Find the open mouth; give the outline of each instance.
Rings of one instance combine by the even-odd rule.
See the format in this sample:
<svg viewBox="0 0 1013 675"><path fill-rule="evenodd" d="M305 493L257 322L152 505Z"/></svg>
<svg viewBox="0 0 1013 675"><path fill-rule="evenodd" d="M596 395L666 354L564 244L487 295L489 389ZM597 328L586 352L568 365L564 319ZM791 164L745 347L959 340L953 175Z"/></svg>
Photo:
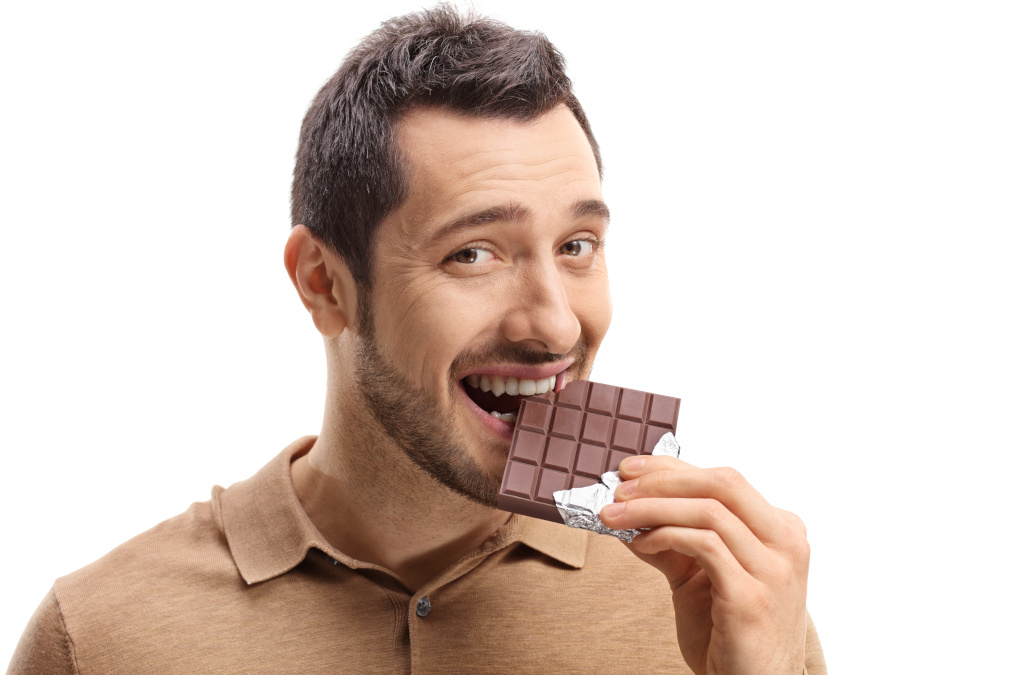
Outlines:
<svg viewBox="0 0 1013 675"><path fill-rule="evenodd" d="M557 375L539 379L528 379L509 376L478 374L470 374L462 380L464 391L476 405L493 417L507 423L514 423L522 400L526 397L554 391L556 387Z"/></svg>

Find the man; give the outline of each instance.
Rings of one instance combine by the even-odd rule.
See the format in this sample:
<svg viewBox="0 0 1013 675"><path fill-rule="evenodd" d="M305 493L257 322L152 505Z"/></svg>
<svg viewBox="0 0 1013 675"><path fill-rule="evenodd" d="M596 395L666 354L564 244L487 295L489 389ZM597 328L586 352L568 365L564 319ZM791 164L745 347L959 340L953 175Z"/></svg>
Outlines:
<svg viewBox="0 0 1013 675"><path fill-rule="evenodd" d="M651 528L627 547L618 540L498 511L494 508L521 392L540 392L587 376L612 316L603 246L608 224L597 144L563 70L562 58L543 37L441 8L389 21L355 50L316 98L303 123L293 187L293 229L283 256L292 282L325 342L329 383L321 434L296 441L260 472L125 544L90 566L58 580L28 626L9 672L189 673L194 672L574 672L825 673L820 647L805 610L808 547L799 518L772 507L732 469L704 470L665 456L626 460L616 504L600 514L612 528ZM472 374L502 381L505 396L493 396L468 382Z"/></svg>

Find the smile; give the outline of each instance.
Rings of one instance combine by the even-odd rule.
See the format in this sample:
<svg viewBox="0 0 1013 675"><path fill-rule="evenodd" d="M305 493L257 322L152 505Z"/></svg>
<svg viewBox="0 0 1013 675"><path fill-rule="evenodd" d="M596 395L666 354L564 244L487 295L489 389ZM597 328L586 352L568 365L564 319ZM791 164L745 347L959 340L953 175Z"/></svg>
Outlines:
<svg viewBox="0 0 1013 675"><path fill-rule="evenodd" d="M478 405L495 418L507 422L515 422L518 408L523 397L545 393L554 390L556 382L556 375L536 380L497 375L471 374L464 381L466 385L466 392Z"/></svg>
<svg viewBox="0 0 1013 675"><path fill-rule="evenodd" d="M522 377L507 374L478 372L469 374L461 380L462 389L475 406L488 415L486 419L498 427L508 427L511 433L520 405L524 398L555 391L558 385L565 385L565 372L569 364L556 364L554 373L543 367L535 369L541 371L537 373L523 373L533 377ZM492 422L489 417L500 423ZM539 378L533 375L544 375ZM560 370L560 365L566 366Z"/></svg>

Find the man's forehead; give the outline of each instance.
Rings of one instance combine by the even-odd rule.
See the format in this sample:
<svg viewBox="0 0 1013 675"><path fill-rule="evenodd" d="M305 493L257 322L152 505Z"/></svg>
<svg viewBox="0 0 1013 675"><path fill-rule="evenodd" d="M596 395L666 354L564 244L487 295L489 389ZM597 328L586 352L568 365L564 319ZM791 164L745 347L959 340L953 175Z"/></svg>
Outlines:
<svg viewBox="0 0 1013 675"><path fill-rule="evenodd" d="M432 107L413 110L398 123L398 143L409 181L409 197L399 210L412 221L412 239L420 234L416 228L420 216L432 221L427 240L469 226L501 221L522 221L531 216L533 202L545 207L549 201L558 214L574 218L595 214L607 220L608 210L602 201L597 166L590 144L572 113L563 105L531 121L476 117Z"/></svg>

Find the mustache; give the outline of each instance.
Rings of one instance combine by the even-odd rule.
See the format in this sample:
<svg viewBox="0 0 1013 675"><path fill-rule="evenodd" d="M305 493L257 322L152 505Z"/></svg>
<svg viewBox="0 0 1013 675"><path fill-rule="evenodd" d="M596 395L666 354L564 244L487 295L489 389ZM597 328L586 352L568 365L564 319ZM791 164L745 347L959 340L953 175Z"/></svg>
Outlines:
<svg viewBox="0 0 1013 675"><path fill-rule="evenodd" d="M490 363L513 363L525 365L539 365L573 359L573 368L578 372L583 372L589 349L586 337L582 335L567 353L556 353L530 349L511 344L498 344L482 349L466 351L458 355L451 364L450 370L455 381L459 379L458 374L472 368Z"/></svg>

